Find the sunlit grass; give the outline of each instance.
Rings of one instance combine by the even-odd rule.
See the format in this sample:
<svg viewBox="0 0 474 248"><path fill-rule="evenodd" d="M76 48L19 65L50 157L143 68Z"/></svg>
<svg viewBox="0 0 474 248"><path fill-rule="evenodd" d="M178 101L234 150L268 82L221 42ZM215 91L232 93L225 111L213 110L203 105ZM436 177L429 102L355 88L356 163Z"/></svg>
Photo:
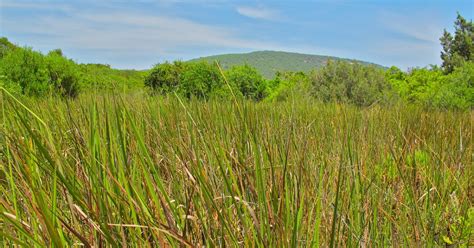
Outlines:
<svg viewBox="0 0 474 248"><path fill-rule="evenodd" d="M149 246L259 246L270 247L293 246L411 246L472 245L474 216L473 199L473 112L430 111L404 106L387 108L377 107L360 109L345 105L292 101L277 103L180 101L177 97L160 98L143 95L86 95L69 102L58 99L15 99L4 92L1 99L0 134L0 243L6 246L17 244L28 246Z"/></svg>

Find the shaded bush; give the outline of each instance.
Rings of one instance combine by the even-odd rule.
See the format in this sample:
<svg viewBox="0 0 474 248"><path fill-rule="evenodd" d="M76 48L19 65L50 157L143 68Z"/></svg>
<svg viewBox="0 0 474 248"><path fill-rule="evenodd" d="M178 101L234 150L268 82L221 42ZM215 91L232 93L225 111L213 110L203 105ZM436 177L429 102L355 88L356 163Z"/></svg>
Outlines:
<svg viewBox="0 0 474 248"><path fill-rule="evenodd" d="M0 59L4 57L7 53L17 48L17 46L12 43L5 37L0 37Z"/></svg>
<svg viewBox="0 0 474 248"><path fill-rule="evenodd" d="M145 79L145 86L149 87L155 91L161 94L165 94L176 91L180 83L180 78L185 66L184 62L176 61L172 63L167 62L160 64L156 65Z"/></svg>
<svg viewBox="0 0 474 248"><path fill-rule="evenodd" d="M61 50L53 50L45 57L47 68L49 73L50 81L56 92L64 96L75 97L79 94L80 81L80 77L79 72L77 66L73 61L62 56Z"/></svg>
<svg viewBox="0 0 474 248"><path fill-rule="evenodd" d="M362 65L362 64L343 61L333 61L329 60L327 64L322 68L313 72L310 77L312 88L312 94L318 99L324 102L330 102L332 101L350 103L360 106L368 106L376 102L384 101L387 97L387 95L390 90L390 85L386 79L384 70L380 68L373 66Z"/></svg>

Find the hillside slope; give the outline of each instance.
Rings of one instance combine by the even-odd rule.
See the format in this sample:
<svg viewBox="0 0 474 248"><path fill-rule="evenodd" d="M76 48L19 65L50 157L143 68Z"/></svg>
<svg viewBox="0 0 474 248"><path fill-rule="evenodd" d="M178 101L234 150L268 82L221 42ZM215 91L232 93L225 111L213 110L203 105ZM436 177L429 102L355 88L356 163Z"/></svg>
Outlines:
<svg viewBox="0 0 474 248"><path fill-rule="evenodd" d="M206 61L210 62L219 61L221 65L225 69L235 65L248 64L254 67L267 78L272 78L277 71L302 71L307 72L324 65L328 59L337 60L343 60L363 63L366 64L372 64L367 62L341 58L328 56L303 54L277 51L256 51L256 52L237 54L227 54L204 57L191 60L192 61Z"/></svg>

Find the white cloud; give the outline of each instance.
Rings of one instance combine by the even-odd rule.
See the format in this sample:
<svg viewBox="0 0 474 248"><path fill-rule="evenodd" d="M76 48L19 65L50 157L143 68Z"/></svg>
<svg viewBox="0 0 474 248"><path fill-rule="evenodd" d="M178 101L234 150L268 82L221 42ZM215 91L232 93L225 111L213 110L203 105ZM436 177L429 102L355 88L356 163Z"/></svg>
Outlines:
<svg viewBox="0 0 474 248"><path fill-rule="evenodd" d="M236 11L241 15L251 18L258 19L271 20L275 20L278 16L278 12L274 10L263 7L240 6L236 8Z"/></svg>

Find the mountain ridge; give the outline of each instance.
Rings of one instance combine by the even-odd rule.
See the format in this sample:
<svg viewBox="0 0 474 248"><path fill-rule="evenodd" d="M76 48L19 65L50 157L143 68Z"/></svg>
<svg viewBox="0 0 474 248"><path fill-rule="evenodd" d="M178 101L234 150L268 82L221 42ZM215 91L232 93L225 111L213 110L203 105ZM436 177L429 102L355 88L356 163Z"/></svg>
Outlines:
<svg viewBox="0 0 474 248"><path fill-rule="evenodd" d="M247 64L255 67L265 78L273 78L278 71L299 71L308 72L316 68L322 67L329 60L339 60L383 67L383 66L365 61L346 58L342 58L334 56L307 54L293 52L264 50L265 51L256 51L245 53L235 53L214 55L196 58L188 61L204 61L211 62L218 61L225 70L235 65L240 65Z"/></svg>

